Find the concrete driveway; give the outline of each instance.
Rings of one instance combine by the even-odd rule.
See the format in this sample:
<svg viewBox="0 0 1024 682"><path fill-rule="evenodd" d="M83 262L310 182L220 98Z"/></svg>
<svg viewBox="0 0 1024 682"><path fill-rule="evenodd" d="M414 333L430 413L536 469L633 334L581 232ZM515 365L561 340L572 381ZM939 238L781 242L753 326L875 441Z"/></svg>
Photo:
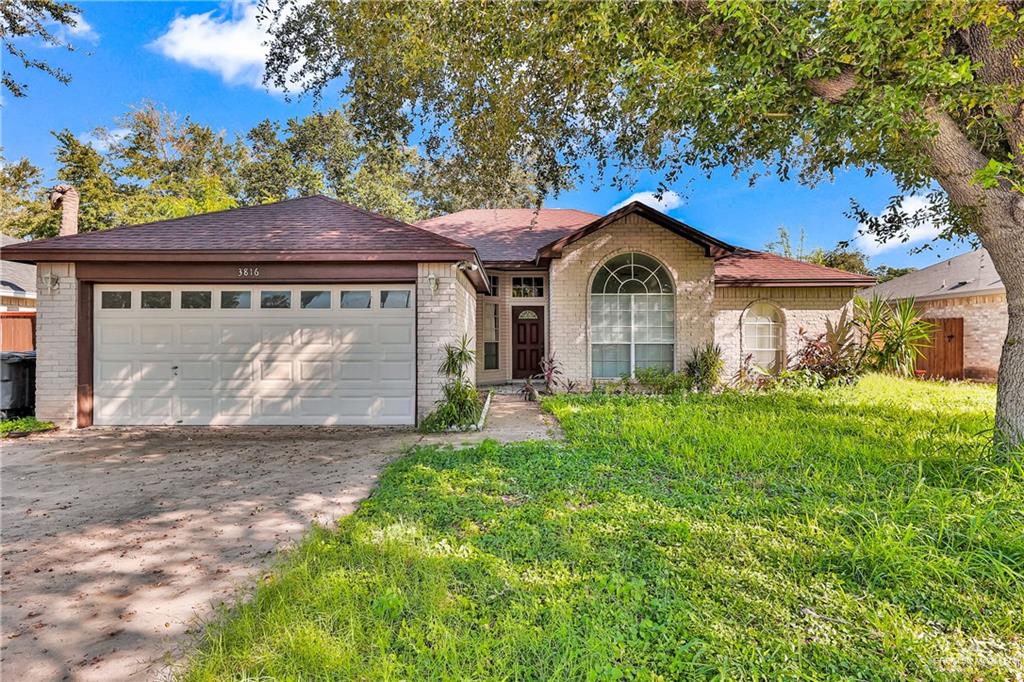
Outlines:
<svg viewBox="0 0 1024 682"><path fill-rule="evenodd" d="M560 427L534 405L509 396L495 396L484 432L424 437L410 430L294 427L246 428L91 429L38 435L26 439L0 442L0 625L0 676L5 680L121 680L160 677L183 655L211 608L250 586L278 551L298 539L314 520L325 524L351 512L371 491L383 466L414 443L462 443L491 438L501 441L561 438Z"/></svg>
<svg viewBox="0 0 1024 682"><path fill-rule="evenodd" d="M407 429L286 427L270 428L108 428L35 435L23 440L0 440L0 626L0 676L5 680L119 680L161 677L186 648L214 604L230 600L242 588L248 588L279 550L301 537L312 521L327 523L352 512L371 492L384 465L413 443L460 443L492 438L503 441L562 437L557 423L535 406L508 395L496 395L483 432L426 436Z"/></svg>
<svg viewBox="0 0 1024 682"><path fill-rule="evenodd" d="M255 575L266 568L275 552L301 536L313 520L325 523L350 512L372 489L383 465L421 437L410 431L358 429L283 428L177 429L100 429L40 436L2 443L2 508L2 638L0 666L4 680L117 680L157 677L214 604L230 599L238 587L251 585Z"/></svg>

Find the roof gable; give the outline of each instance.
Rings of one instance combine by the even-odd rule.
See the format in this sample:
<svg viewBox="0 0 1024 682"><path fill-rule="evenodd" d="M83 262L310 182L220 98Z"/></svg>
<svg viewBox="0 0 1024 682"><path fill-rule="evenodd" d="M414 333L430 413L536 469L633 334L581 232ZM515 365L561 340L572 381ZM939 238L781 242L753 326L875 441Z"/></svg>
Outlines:
<svg viewBox="0 0 1024 682"><path fill-rule="evenodd" d="M630 215L638 215L702 247L708 257L719 258L733 251L735 247L702 232L643 203L634 201L621 208L593 221L539 249L537 253L537 259L556 258L560 257L563 249L568 245Z"/></svg>

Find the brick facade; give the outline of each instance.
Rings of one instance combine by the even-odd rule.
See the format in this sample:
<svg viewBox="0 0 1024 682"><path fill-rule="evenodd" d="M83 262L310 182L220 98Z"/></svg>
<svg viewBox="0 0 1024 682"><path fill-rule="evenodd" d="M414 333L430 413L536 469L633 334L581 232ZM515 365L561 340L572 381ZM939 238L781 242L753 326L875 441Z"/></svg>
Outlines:
<svg viewBox="0 0 1024 682"><path fill-rule="evenodd" d="M441 396L441 391L446 379L437 373L444 355L443 347L447 344L455 344L466 334L475 344L477 313L477 299L474 287L465 275L451 263L420 263L418 267L417 294L417 421L430 413ZM471 382L476 378L476 367L469 367L469 375ZM431 274L436 282L436 292L431 284Z"/></svg>
<svg viewBox="0 0 1024 682"><path fill-rule="evenodd" d="M811 333L820 333L825 331L825 319L836 319L844 307L849 305L854 295L854 289L849 287L719 287L715 291L714 308L715 342L721 347L724 361L723 380L731 380L739 369L743 358L747 353L742 336L742 314L755 301L769 301L781 309L785 325L783 354L787 356L793 353L799 345L799 334L801 327Z"/></svg>
<svg viewBox="0 0 1024 682"><path fill-rule="evenodd" d="M77 322L78 284L75 275L75 265L68 263L39 264L37 269L36 334L37 357L36 372L36 415L41 419L52 421L63 426L74 426L77 409ZM59 277L59 287L52 292L43 285L43 278L50 273Z"/></svg>
<svg viewBox="0 0 1024 682"><path fill-rule="evenodd" d="M922 317L931 318L964 318L964 375L968 378L983 380L994 380L997 374L1003 345L1007 332L1008 314L1005 292L992 294L923 301L916 303Z"/></svg>
<svg viewBox="0 0 1024 682"><path fill-rule="evenodd" d="M598 267L611 257L626 252L644 253L658 260L670 272L675 288L676 336L675 341L675 366L680 369L693 348L713 338L713 260L705 255L703 248L637 215L628 215L621 220L593 233L566 247L561 258L553 260L550 268L548 300L548 347L562 365L565 378L589 385L591 377L590 318L590 285Z"/></svg>

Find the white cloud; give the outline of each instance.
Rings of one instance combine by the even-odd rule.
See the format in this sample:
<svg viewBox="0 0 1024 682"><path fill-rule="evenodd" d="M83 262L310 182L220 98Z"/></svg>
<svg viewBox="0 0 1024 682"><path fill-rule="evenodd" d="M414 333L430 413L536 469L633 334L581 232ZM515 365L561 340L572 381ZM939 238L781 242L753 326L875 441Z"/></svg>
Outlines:
<svg viewBox="0 0 1024 682"><path fill-rule="evenodd" d="M609 212L614 211L632 202L637 201L663 212L669 211L682 205L683 201L681 196L675 191L668 190L660 193L653 191L645 191L635 193L626 199L612 207Z"/></svg>
<svg viewBox="0 0 1024 682"><path fill-rule="evenodd" d="M98 41L99 35L94 29L86 20L82 14L79 14L74 24L67 29L67 33L72 37L92 42Z"/></svg>
<svg viewBox="0 0 1024 682"><path fill-rule="evenodd" d="M108 151L112 145L126 138L132 132L126 128L118 128L110 129L98 128L94 130L78 134L78 140L84 144L92 146L97 152L104 153Z"/></svg>
<svg viewBox="0 0 1024 682"><path fill-rule="evenodd" d="M170 22L165 33L150 44L151 48L174 61L216 74L227 84L263 88L262 80L264 73L269 36L258 20L258 8L256 4L244 2L231 4L225 10L178 16Z"/></svg>
<svg viewBox="0 0 1024 682"><path fill-rule="evenodd" d="M906 241L898 237L881 244L874 236L865 233L862 225L857 228L853 242L856 248L864 252L867 256L872 257L884 252L934 239L941 233L941 227L934 224L930 219L910 228L906 234ZM903 212L912 215L918 211L928 207L929 203L926 197L921 195L911 195L903 199L900 206Z"/></svg>

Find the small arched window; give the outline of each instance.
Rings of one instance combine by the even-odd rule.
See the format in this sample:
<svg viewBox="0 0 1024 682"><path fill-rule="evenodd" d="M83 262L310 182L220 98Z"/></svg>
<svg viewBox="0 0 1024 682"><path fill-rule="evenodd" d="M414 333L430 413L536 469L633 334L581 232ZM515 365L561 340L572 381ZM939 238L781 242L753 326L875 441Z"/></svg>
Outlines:
<svg viewBox="0 0 1024 682"><path fill-rule="evenodd" d="M592 378L617 378L624 375L635 376L635 370L651 367L674 370L675 301L671 276L659 262L645 254L627 253L612 257L600 267L594 278L591 289Z"/></svg>
<svg viewBox="0 0 1024 682"><path fill-rule="evenodd" d="M784 319L781 311L775 304L765 301L752 303L744 313L742 324L742 335L743 357L750 355L754 365L766 371L775 372L783 368L784 362Z"/></svg>

